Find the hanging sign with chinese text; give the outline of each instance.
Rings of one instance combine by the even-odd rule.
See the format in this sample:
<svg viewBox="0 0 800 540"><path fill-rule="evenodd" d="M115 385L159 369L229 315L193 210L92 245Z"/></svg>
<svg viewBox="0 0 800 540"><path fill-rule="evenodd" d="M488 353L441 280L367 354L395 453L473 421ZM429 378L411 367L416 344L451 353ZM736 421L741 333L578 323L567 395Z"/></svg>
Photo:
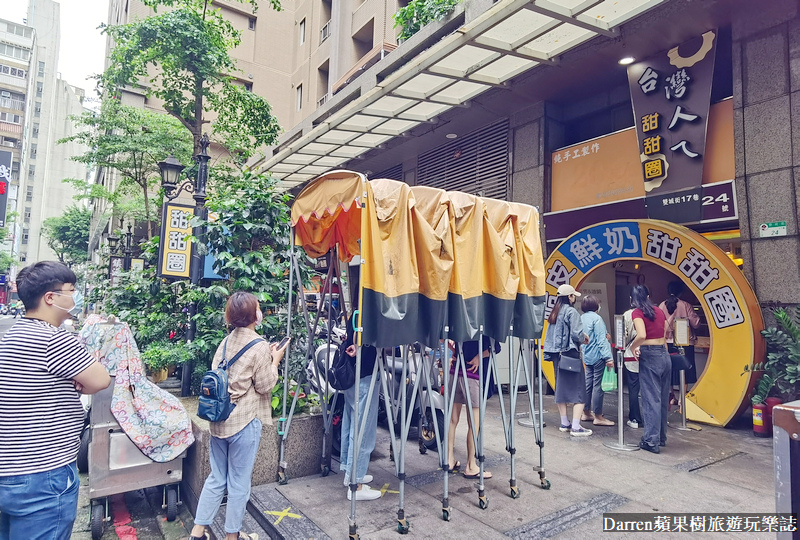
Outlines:
<svg viewBox="0 0 800 540"><path fill-rule="evenodd" d="M653 57L629 66L628 75L642 167L642 176L646 192L652 196L698 188L701 184L715 55L716 31L711 30L696 38ZM700 221L701 205L694 197L695 192L689 192L690 198L683 211L693 214L684 221L691 222Z"/></svg>
<svg viewBox="0 0 800 540"><path fill-rule="evenodd" d="M684 227L663 221L651 220L607 221L582 229L561 242L546 261L546 318L555 304L557 287L567 283L580 290L592 271L601 266L621 260L645 261L666 269L682 280L700 302L708 323L712 347L708 362L696 385L687 396L687 415L690 419L716 425L725 425L740 414L749 402L749 392L757 380L751 376L754 363L762 360L764 353L764 342L760 332L763 328L763 319L758 301L742 273L723 251L699 234ZM545 374L553 383L552 365L544 365ZM664 298L650 298L656 305Z"/></svg>
<svg viewBox="0 0 800 540"><path fill-rule="evenodd" d="M12 152L4 150L0 152L0 228L5 227L6 215L9 189L11 184L12 158Z"/></svg>
<svg viewBox="0 0 800 540"><path fill-rule="evenodd" d="M190 277L190 268L192 260L192 243L189 237L192 233L190 221L194 214L194 207L189 205L165 203L162 209L162 222L159 253L158 275L162 277L179 277L186 278Z"/></svg>

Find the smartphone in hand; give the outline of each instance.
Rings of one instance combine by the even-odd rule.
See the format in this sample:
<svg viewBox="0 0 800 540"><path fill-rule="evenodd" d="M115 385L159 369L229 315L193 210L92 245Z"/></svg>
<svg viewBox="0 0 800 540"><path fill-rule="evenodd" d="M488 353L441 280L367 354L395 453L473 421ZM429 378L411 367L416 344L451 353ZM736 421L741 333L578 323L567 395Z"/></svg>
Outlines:
<svg viewBox="0 0 800 540"><path fill-rule="evenodd" d="M283 338L278 345L277 348L279 350L283 349L288 343L291 337L287 336Z"/></svg>

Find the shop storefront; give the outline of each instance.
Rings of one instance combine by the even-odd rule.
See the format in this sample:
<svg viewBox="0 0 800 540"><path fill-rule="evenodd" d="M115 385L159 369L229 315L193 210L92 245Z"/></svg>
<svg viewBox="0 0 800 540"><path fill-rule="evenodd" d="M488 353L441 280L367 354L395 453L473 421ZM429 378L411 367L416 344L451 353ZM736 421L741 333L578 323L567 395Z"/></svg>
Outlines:
<svg viewBox="0 0 800 540"><path fill-rule="evenodd" d="M687 288L684 296L701 319L696 341L697 382L689 388L688 419L725 426L748 404L749 369L765 357L759 330L770 321L770 306L800 304L800 239L798 225L800 153L800 15L796 1L778 0L766 4L734 0L585 3L576 8L563 2L500 1L488 6L467 0L464 11L404 43L358 80L359 88L347 87L307 123L284 136L285 142L266 163L290 189L335 166L379 177L502 198L538 206L542 213L549 288L562 280L604 296L604 313L609 321L626 310L631 286L646 284L656 304L666 299L668 282L679 279Z"/></svg>

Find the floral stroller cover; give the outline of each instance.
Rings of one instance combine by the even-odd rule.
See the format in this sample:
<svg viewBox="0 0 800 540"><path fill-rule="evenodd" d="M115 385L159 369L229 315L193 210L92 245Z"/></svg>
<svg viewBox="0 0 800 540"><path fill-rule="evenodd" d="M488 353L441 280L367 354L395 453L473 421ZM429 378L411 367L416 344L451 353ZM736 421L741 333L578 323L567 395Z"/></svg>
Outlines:
<svg viewBox="0 0 800 540"><path fill-rule="evenodd" d="M89 315L78 337L93 358L104 365L112 375L116 374L111 405L111 411L123 430L134 444L147 456L155 462L166 462L175 459L187 449L194 441L190 417L178 398L149 381L145 375L139 351L129 326L125 323L109 321L98 315Z"/></svg>

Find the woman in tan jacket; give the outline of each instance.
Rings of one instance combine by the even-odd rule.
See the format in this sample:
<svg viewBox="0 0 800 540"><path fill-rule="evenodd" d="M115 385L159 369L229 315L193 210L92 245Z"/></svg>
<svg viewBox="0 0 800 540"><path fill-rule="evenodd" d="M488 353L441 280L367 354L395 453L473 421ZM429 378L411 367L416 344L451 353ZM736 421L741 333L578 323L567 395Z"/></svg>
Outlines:
<svg viewBox="0 0 800 540"><path fill-rule="evenodd" d="M240 532L246 505L250 495L252 472L261 437L262 421L271 425L271 392L278 379L278 369L288 343L278 350L277 344L269 344L256 333L255 328L263 318L257 298L250 293L235 292L227 302L225 313L226 323L234 328L217 349L212 364L212 370L233 358L239 351L255 341L228 370L228 388L231 400L236 406L225 421L210 423L210 455L211 473L204 485L198 503L195 522L190 538L199 539L205 537L205 527L212 524L227 488L228 497L225 524L226 540L258 540L258 535Z"/></svg>

